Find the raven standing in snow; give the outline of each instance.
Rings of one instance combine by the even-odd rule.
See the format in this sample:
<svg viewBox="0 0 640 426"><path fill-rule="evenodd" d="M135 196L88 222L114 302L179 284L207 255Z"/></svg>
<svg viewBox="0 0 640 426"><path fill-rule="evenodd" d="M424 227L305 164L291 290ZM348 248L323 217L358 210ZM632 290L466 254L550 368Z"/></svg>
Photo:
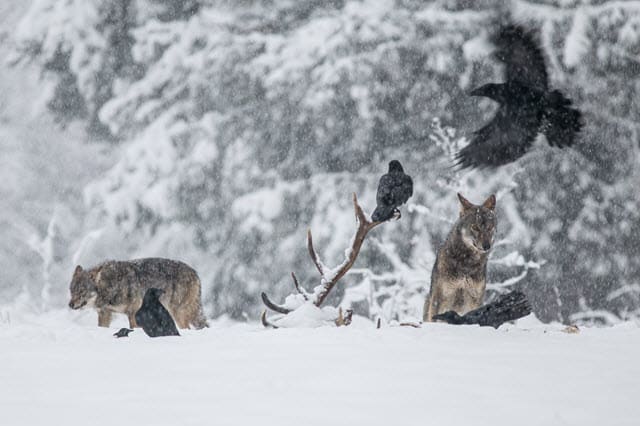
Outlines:
<svg viewBox="0 0 640 426"><path fill-rule="evenodd" d="M180 335L173 319L168 311L161 303L159 299L164 292L164 290L157 288L149 288L145 293L140 309L136 312L135 317L137 324L141 326L146 334L151 337L168 336L178 336Z"/></svg>
<svg viewBox="0 0 640 426"><path fill-rule="evenodd" d="M400 213L397 207L407 202L413 193L413 183L411 177L405 174L399 161L393 159L389 164L388 173L382 176L379 182L376 199L377 205L372 215L372 221L381 222L389 220L397 214L399 218Z"/></svg>
<svg viewBox="0 0 640 426"><path fill-rule="evenodd" d="M520 26L510 25L501 28L492 41L496 48L494 56L505 65L505 83L484 85L470 92L470 96L485 96L501 104L492 120L485 126L475 132L471 142L457 154L457 164L463 168L470 167L497 167L514 161L525 154L539 133L544 133L550 146L564 147L573 145L583 125L580 111L571 107L572 102L557 90L549 90L547 73L542 50L533 35Z"/></svg>

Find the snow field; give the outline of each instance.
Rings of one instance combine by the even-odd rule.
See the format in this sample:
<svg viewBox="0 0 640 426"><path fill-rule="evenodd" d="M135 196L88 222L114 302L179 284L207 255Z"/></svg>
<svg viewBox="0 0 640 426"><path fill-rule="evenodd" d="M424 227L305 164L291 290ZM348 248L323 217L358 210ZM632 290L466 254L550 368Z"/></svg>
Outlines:
<svg viewBox="0 0 640 426"><path fill-rule="evenodd" d="M419 329L408 327L387 327L377 330L370 322L357 318L351 326L268 330L256 325L217 322L204 331L184 330L181 337L150 339L139 328L127 338L115 339L110 335L127 322L119 317L108 330L96 327L95 312L52 311L36 316L3 312L0 323L0 411L3 425L127 425L132 424L177 425L245 425L259 423L266 425L403 425L460 424L489 425L637 425L640 414L640 343L640 328L631 322L608 328L583 328L579 334L563 334L561 325L543 325L530 318L499 329L431 324Z"/></svg>

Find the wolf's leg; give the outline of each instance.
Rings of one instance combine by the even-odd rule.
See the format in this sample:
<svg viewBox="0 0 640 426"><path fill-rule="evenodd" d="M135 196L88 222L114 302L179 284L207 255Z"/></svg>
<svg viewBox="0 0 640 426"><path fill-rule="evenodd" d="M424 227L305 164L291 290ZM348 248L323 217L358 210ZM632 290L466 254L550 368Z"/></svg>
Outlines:
<svg viewBox="0 0 640 426"><path fill-rule="evenodd" d="M431 294L428 294L426 299L425 300L423 308L423 322L430 322L431 320L429 313L430 313L431 298Z"/></svg>
<svg viewBox="0 0 640 426"><path fill-rule="evenodd" d="M429 294L425 302L423 310L423 322L433 322L433 316L437 313L439 302L440 296L439 298L439 293L436 289L432 289Z"/></svg>
<svg viewBox="0 0 640 426"><path fill-rule="evenodd" d="M108 327L110 326L111 318L111 311L103 309L98 310L98 326L101 327Z"/></svg>
<svg viewBox="0 0 640 426"><path fill-rule="evenodd" d="M188 329L189 327L188 315L187 315L183 312L177 312L174 316L175 321L179 329Z"/></svg>
<svg viewBox="0 0 640 426"><path fill-rule="evenodd" d="M184 311L187 310L188 312L188 305L177 306L166 303L165 307L176 324L177 328L182 329L188 329L189 327L188 314Z"/></svg>
<svg viewBox="0 0 640 426"><path fill-rule="evenodd" d="M128 312L127 314L129 322L129 327L132 329L136 328L138 326L135 319L135 312Z"/></svg>

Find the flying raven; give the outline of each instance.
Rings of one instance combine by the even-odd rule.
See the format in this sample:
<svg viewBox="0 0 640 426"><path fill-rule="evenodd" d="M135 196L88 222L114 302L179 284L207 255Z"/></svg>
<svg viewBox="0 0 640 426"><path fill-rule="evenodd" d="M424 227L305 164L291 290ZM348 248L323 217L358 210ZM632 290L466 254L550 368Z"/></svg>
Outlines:
<svg viewBox="0 0 640 426"><path fill-rule="evenodd" d="M501 104L492 120L486 125L475 132L471 142L457 154L457 164L463 168L472 167L484 168L500 166L514 161L524 155L538 134L543 132L550 146L564 147L572 145L583 125L580 111L571 107L572 102L557 90L549 90L547 73L542 50L533 35L520 26L509 25L501 28L492 41L496 48L494 56L505 65L505 83L484 85L470 92L470 96L485 96Z"/></svg>
<svg viewBox="0 0 640 426"><path fill-rule="evenodd" d="M389 164L388 173L382 176L379 181L376 200L377 205L372 215L372 220L379 222L387 221L396 215L401 215L397 207L407 202L413 193L413 183L411 177L405 174L400 162L396 160L392 160Z"/></svg>
<svg viewBox="0 0 640 426"><path fill-rule="evenodd" d="M180 336L172 316L161 303L159 299L164 292L164 290L157 288L148 288L144 295L142 305L135 315L135 319L138 325L142 327L144 332L150 337L169 336Z"/></svg>

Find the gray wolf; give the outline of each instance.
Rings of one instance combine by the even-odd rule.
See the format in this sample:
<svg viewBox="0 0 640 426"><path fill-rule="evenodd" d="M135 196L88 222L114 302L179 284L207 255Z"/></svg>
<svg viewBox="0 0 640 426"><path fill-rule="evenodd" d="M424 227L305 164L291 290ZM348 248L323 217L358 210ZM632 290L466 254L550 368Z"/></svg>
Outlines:
<svg viewBox="0 0 640 426"><path fill-rule="evenodd" d="M453 311L461 315L480 307L483 301L486 287L486 279L487 261L493 242L497 223L495 211L496 203L495 195L491 195L482 205L474 205L460 194L457 194L460 202L460 215L449 234L446 240L438 252L432 272L430 292L424 304L423 317L424 322L432 322L434 316L449 311Z"/></svg>
<svg viewBox="0 0 640 426"><path fill-rule="evenodd" d="M180 336L174 321L167 309L162 305L159 299L166 291L158 288L149 288L145 293L142 304L140 308L135 315L136 322L142 327L144 331L149 337L172 336Z"/></svg>
<svg viewBox="0 0 640 426"><path fill-rule="evenodd" d="M172 260L159 258L147 258L128 261L108 261L87 270L78 265L75 270L70 285L71 299L69 305L71 309L79 309L85 307L95 308L98 312L98 326L109 327L113 313L122 313L128 316L130 328L136 327L135 314L142 305L144 293L150 288L154 287L166 290L160 300L175 319L180 328L194 327L199 329L208 326L201 304L201 284L196 271L184 263Z"/></svg>

